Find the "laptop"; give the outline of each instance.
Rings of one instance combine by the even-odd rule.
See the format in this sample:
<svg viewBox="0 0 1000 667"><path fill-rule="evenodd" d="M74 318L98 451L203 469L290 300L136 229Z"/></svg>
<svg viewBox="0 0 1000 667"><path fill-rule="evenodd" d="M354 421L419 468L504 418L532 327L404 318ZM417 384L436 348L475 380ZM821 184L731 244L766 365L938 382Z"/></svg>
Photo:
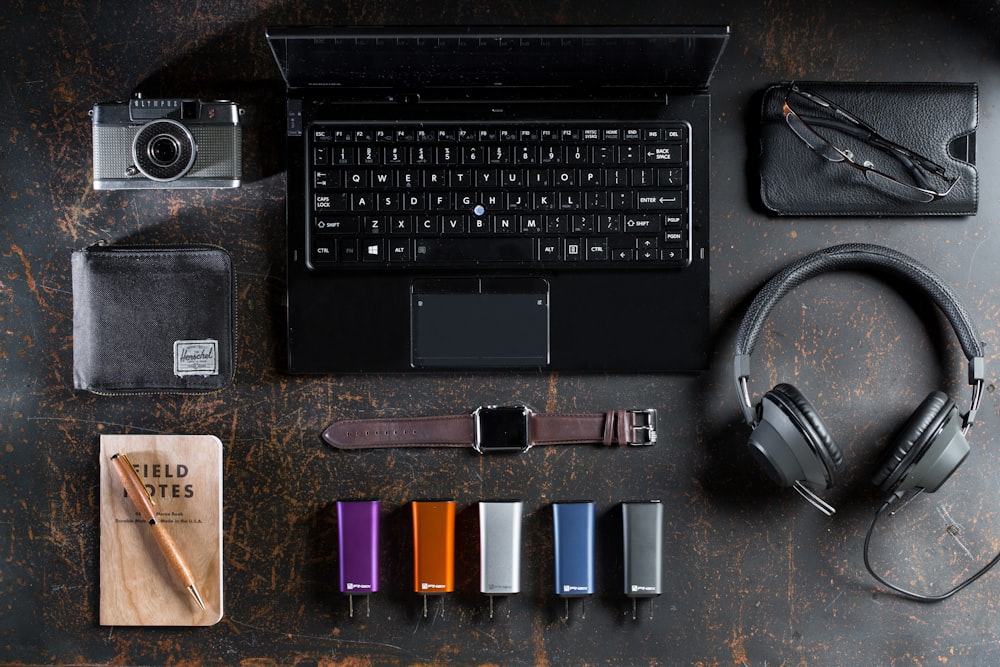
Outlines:
<svg viewBox="0 0 1000 667"><path fill-rule="evenodd" d="M698 372L709 363L709 83L729 37L729 26L609 27L318 28L268 27L266 36L287 87L287 371L294 373L411 372L517 369L569 372Z"/></svg>

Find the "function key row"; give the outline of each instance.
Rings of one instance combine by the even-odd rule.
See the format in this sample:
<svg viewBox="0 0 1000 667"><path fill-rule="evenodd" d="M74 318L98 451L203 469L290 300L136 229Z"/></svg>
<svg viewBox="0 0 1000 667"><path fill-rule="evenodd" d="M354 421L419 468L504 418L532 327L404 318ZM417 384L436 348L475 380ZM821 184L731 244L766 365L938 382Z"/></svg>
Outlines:
<svg viewBox="0 0 1000 667"><path fill-rule="evenodd" d="M485 142L507 142L526 141L537 142L648 141L684 142L687 137L687 126L678 125L673 127L613 128L482 128L478 129L446 128L431 129L419 128L359 128L347 129L323 126L312 127L312 139L317 143L338 142Z"/></svg>

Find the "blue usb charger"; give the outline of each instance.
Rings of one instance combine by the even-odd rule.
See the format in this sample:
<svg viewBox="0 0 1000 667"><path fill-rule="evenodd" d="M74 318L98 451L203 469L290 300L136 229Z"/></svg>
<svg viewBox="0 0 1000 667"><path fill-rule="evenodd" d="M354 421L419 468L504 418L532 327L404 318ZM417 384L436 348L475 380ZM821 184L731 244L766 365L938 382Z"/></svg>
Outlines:
<svg viewBox="0 0 1000 667"><path fill-rule="evenodd" d="M556 595L565 599L567 621L569 617L569 598L584 598L582 618L585 618L585 598L594 593L594 564L595 518L596 503L592 501L569 502L553 503L553 509Z"/></svg>

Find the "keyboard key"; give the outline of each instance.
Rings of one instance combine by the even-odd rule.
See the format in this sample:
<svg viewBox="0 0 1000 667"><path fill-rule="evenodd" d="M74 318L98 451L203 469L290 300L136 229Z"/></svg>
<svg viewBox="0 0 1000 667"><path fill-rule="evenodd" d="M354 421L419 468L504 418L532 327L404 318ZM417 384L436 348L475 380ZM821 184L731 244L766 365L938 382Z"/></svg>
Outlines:
<svg viewBox="0 0 1000 667"><path fill-rule="evenodd" d="M380 149L373 145L359 148L358 160L358 164L369 166L380 164Z"/></svg>
<svg viewBox="0 0 1000 667"><path fill-rule="evenodd" d="M605 234L618 234L622 232L622 217L617 214L600 214L596 216L598 233Z"/></svg>
<svg viewBox="0 0 1000 667"><path fill-rule="evenodd" d="M419 235L435 235L440 233L441 228L440 221L435 217L430 217L424 216L417 219L415 233Z"/></svg>
<svg viewBox="0 0 1000 667"><path fill-rule="evenodd" d="M610 257L613 262L623 262L634 261L636 250L632 248L613 248L610 253Z"/></svg>
<svg viewBox="0 0 1000 667"><path fill-rule="evenodd" d="M338 260L338 256L337 241L332 239L327 239L313 244L311 257L313 264L321 265L324 264L335 264Z"/></svg>
<svg viewBox="0 0 1000 667"><path fill-rule="evenodd" d="M346 194L323 193L313 195L313 210L319 213L339 211L348 211L348 200Z"/></svg>
<svg viewBox="0 0 1000 667"><path fill-rule="evenodd" d="M355 160L355 156L353 148L346 146L333 146L330 151L330 164L339 165L341 166L354 164Z"/></svg>
<svg viewBox="0 0 1000 667"><path fill-rule="evenodd" d="M390 262L402 262L409 261L411 257L410 252L410 239L401 239L397 240L389 240L387 256Z"/></svg>
<svg viewBox="0 0 1000 667"><path fill-rule="evenodd" d="M656 181L656 185L660 186L677 187L681 187L685 184L684 171L682 168L663 168L655 169Z"/></svg>
<svg viewBox="0 0 1000 667"><path fill-rule="evenodd" d="M383 189L393 188L396 187L396 172L391 170L378 170L376 171L372 171L370 179L373 187Z"/></svg>
<svg viewBox="0 0 1000 667"><path fill-rule="evenodd" d="M681 146L669 145L663 146L648 146L645 155L645 162L648 164L677 164L681 162L681 155L682 151Z"/></svg>
<svg viewBox="0 0 1000 667"><path fill-rule="evenodd" d="M358 235L361 230L361 225L359 219L353 215L348 217L320 217L316 219L315 228L318 234L343 235Z"/></svg>
<svg viewBox="0 0 1000 667"><path fill-rule="evenodd" d="M375 210L375 198L374 194L368 193L359 193L350 195L350 210L357 212L369 212Z"/></svg>
<svg viewBox="0 0 1000 667"><path fill-rule="evenodd" d="M539 157L538 148L537 146L530 146L522 145L517 147L515 155L515 162L518 164L530 164L532 165L538 162Z"/></svg>
<svg viewBox="0 0 1000 667"><path fill-rule="evenodd" d="M464 217L451 215L452 216L445 216L442 220L442 234L447 235L464 235L466 232L466 221Z"/></svg>
<svg viewBox="0 0 1000 667"><path fill-rule="evenodd" d="M660 259L664 261L678 264L682 264L686 263L686 256L682 248L671 248L660 251Z"/></svg>
<svg viewBox="0 0 1000 667"><path fill-rule="evenodd" d="M444 239L420 239L416 241L414 258L416 262L467 263L474 264L484 262L530 262L533 258L533 241L528 238L511 237L495 238L478 238Z"/></svg>
<svg viewBox="0 0 1000 667"><path fill-rule="evenodd" d="M640 192L637 196L637 203L636 208L640 210L649 210L680 209L684 207L683 194L679 191L662 190L664 191L648 191Z"/></svg>
<svg viewBox="0 0 1000 667"><path fill-rule="evenodd" d="M380 235L386 232L386 225L383 218L372 218L370 217L363 220L362 225L363 230L366 235Z"/></svg>
<svg viewBox="0 0 1000 667"><path fill-rule="evenodd" d="M582 259L584 255L584 248L582 239L577 238L565 239L565 249L564 256L567 261L577 261Z"/></svg>
<svg viewBox="0 0 1000 667"><path fill-rule="evenodd" d="M557 262L562 259L562 244L560 239L554 238L538 239L538 252L537 256L540 261L548 261Z"/></svg>
<svg viewBox="0 0 1000 667"><path fill-rule="evenodd" d="M338 189L342 187L342 172L337 170L332 171L313 171L313 185L315 189Z"/></svg>
<svg viewBox="0 0 1000 667"><path fill-rule="evenodd" d="M377 203L378 211L387 212L402 211L402 193L397 192L378 194Z"/></svg>
<svg viewBox="0 0 1000 667"><path fill-rule="evenodd" d="M510 146L500 145L490 147L488 154L488 160L489 164L504 165L512 163L513 155L512 149Z"/></svg>
<svg viewBox="0 0 1000 667"><path fill-rule="evenodd" d="M502 215L493 217L493 232L496 234L504 234L502 235L514 234L518 229L518 221L516 216L512 215Z"/></svg>
<svg viewBox="0 0 1000 667"><path fill-rule="evenodd" d="M619 161L624 164L636 164L642 162L643 147L640 145L624 145L619 147Z"/></svg>
<svg viewBox="0 0 1000 667"><path fill-rule="evenodd" d="M339 258L341 262L349 263L358 262L358 244L357 239L344 239L339 242Z"/></svg>
<svg viewBox="0 0 1000 667"><path fill-rule="evenodd" d="M365 240L362 245L361 252L361 258L363 262L384 262L385 258L385 242L381 240L376 240Z"/></svg>
<svg viewBox="0 0 1000 667"><path fill-rule="evenodd" d="M662 217L654 214L644 214L640 213L626 215L624 221L624 227L626 232L633 233L644 233L659 232L662 227Z"/></svg>
<svg viewBox="0 0 1000 667"><path fill-rule="evenodd" d="M562 162L562 148L556 145L547 145L542 147L540 158L540 162L543 164L558 164Z"/></svg>
<svg viewBox="0 0 1000 667"><path fill-rule="evenodd" d="M543 220L541 216L526 215L520 217L519 231L523 234L537 234L542 233L544 226Z"/></svg>
<svg viewBox="0 0 1000 667"><path fill-rule="evenodd" d="M573 146L567 148L565 158L567 163L572 164L583 164L590 161L590 147L582 144Z"/></svg>
<svg viewBox="0 0 1000 667"><path fill-rule="evenodd" d="M394 235L409 236L413 234L414 228L413 219L408 216L398 216L390 219L389 222L389 234Z"/></svg>
<svg viewBox="0 0 1000 667"><path fill-rule="evenodd" d="M606 261L608 258L608 240L605 238L588 238L586 241L586 257L587 261Z"/></svg>

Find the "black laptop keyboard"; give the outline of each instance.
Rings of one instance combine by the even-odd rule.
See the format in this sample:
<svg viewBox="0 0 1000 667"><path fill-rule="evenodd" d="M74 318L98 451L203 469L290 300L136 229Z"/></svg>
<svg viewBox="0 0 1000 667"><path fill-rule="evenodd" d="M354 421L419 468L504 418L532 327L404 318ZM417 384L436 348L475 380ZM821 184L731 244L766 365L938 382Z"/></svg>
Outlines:
<svg viewBox="0 0 1000 667"><path fill-rule="evenodd" d="M582 124L423 124L415 125L313 124L307 137L311 163L308 224L309 264L313 269L444 267L646 268L684 268L691 260L690 141L686 123Z"/></svg>

